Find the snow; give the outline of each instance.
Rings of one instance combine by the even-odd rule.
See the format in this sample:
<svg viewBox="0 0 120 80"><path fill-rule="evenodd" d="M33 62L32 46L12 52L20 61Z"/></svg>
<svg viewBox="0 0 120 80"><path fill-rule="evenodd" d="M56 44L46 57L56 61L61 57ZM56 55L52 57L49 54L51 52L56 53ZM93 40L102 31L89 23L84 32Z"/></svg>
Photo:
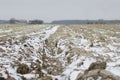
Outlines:
<svg viewBox="0 0 120 80"><path fill-rule="evenodd" d="M2 75L1 77L7 78L7 74L6 76L5 71L1 71Z"/></svg>
<svg viewBox="0 0 120 80"><path fill-rule="evenodd" d="M49 39L49 36L55 33L59 27L60 26L56 26L52 28L53 29L47 30L45 31L46 35L45 36L42 40L43 41L47 39L48 37Z"/></svg>
<svg viewBox="0 0 120 80"><path fill-rule="evenodd" d="M70 80L76 80L77 77L80 72L81 71L73 71L70 75Z"/></svg>
<svg viewBox="0 0 120 80"><path fill-rule="evenodd" d="M37 74L26 74L23 76L27 79L30 79L39 77L39 75Z"/></svg>
<svg viewBox="0 0 120 80"><path fill-rule="evenodd" d="M105 69L107 70L114 74L118 76L120 76L120 67L112 67Z"/></svg>
<svg viewBox="0 0 120 80"><path fill-rule="evenodd" d="M117 51L117 47L111 46L113 45L108 45L107 47L114 51Z"/></svg>
<svg viewBox="0 0 120 80"><path fill-rule="evenodd" d="M57 32L57 31L60 26L59 25L55 26L48 26L48 27L41 30L39 30L36 32L27 33L26 36L29 37L24 43L10 45L8 41L7 44L3 45L0 45L0 48L6 51L0 54L0 56L2 56L4 55L4 57L0 57L0 64L4 64L4 66L2 66L6 69L0 69L0 73L2 73L2 76L6 78L7 78L7 75L5 74L5 70L9 71L10 75L16 79L17 80L21 80L20 76L23 76L28 79L35 78L39 77L38 76L38 75L31 72L31 73L23 75L17 73L16 70L16 66L15 68L11 67L11 63L13 63L13 61L17 61L20 56L22 57L21 63L24 63L30 66L31 62L35 62L36 60L40 60L41 64L43 62L41 59L43 52L39 53L38 54L39 47L41 50L45 49L45 53L47 57L57 59L62 63L63 71L62 73L56 76L48 74L46 70L42 69L42 72L53 77L54 78L58 78L58 80L76 80L78 74L83 73L89 67L91 63L96 62L97 60L95 57L97 57L102 56L106 61L109 57L111 59L107 64L107 70L116 75L120 76L120 66L119 68L120 62L120 58L119 54L120 50L120 43L118 42L114 42L114 40L119 40L119 38L115 37L111 37L107 35L106 35L109 41L109 38L111 42L110 43L100 42L99 43L97 39L94 39L92 48L89 46L91 43L89 39L86 39L82 32L78 33L74 32L71 28L70 30L68 26L67 29L69 29L72 34L72 37L68 38L62 38L58 40L57 46L55 49L56 51L54 56L51 55L50 53L51 53L49 49L45 43L45 40L49 39L49 37ZM71 58L71 62L69 65L66 61L69 55L65 55L67 54L65 53L70 51L70 47L73 48L78 48L82 50L84 50L94 57L93 57L89 56L85 56L86 54L80 52L80 54L81 55L76 54L76 52L70 53L75 56L72 56ZM12 32L12 29L8 30L4 30L0 29L0 33L7 33ZM22 34L18 34L22 32L16 32L16 38L19 38L23 36ZM107 33L103 31L105 30L103 29L97 31L102 34L106 34ZM63 51L61 53L57 53L57 49L59 48ZM80 36L82 37L75 37L76 34ZM101 80L101 76L100 78L99 76L97 80ZM93 34L94 36L92 37L97 37L97 35ZM53 62L53 66L57 64ZM91 80L91 78L90 78L86 80ZM118 34L119 34L119 32L115 32ZM26 45L27 45L27 47L23 46ZM84 54L84 56L82 55L81 54ZM96 30L97 29L93 30L96 31ZM2 37L1 34L0 37ZM18 52L22 51L21 52L21 53ZM80 63L84 62L83 63L83 64ZM71 43L73 44L70 44ZM79 65L80 64L82 65Z"/></svg>
<svg viewBox="0 0 120 80"><path fill-rule="evenodd" d="M74 59L71 64L67 67L66 68L64 72L61 74L65 75L62 77L62 79L61 78L60 76L59 80L66 80L68 80L70 77L70 80L76 80L77 76L81 71L82 73L82 70L84 70L88 68L91 63L97 61L91 58L87 58L83 56L82 56L77 59L75 58L78 56L75 56ZM82 60L83 62L83 65L80 67L78 67L78 64L82 62ZM78 69L78 71L75 70ZM83 60L84 60L85 60L84 62Z"/></svg>
<svg viewBox="0 0 120 80"><path fill-rule="evenodd" d="M91 43L89 41L85 39L81 39L80 44L86 47L87 46Z"/></svg>
<svg viewBox="0 0 120 80"><path fill-rule="evenodd" d="M11 73L11 77L13 77L17 80L21 79L20 78L16 72L17 71L9 66L7 69L7 72L8 70L10 75Z"/></svg>
<svg viewBox="0 0 120 80"><path fill-rule="evenodd" d="M96 60L91 58L86 58L82 67L86 69L88 69L88 67L89 67L91 63L96 62Z"/></svg>
<svg viewBox="0 0 120 80"><path fill-rule="evenodd" d="M40 41L39 37L35 37L35 35L34 38L27 39L25 42L25 44L28 44L32 45L34 49L34 54L32 55L31 56L32 59L33 57L34 61L38 59L38 57L35 53L36 53L36 49L37 51L40 46L42 47L44 45L41 43L39 43L45 40L50 37L50 36L56 32L59 27L60 26L55 26L53 27L52 28L50 27L45 29L41 32L33 33L35 32L33 32L25 35L30 36L31 36L38 34L40 35L44 35L42 39ZM8 56L0 58L1 62L0 64L4 64L4 67L6 67L6 70L9 71L10 76L13 77L17 80L21 80L20 76L23 76L28 79L34 78L39 76L38 75L30 73L31 74L19 75L16 73L16 69L12 68L10 64L11 64L14 59L14 57L6 57ZM9 45L9 42L7 45L11 47L8 47L0 45L0 48L6 51L6 52L11 51L14 53L9 53L9 55L14 55L18 57L19 56L21 55L17 53L19 52L18 51L21 49L24 49L22 50L26 49L26 50L28 49L23 46L24 44L18 44L20 45L12 44L14 45ZM7 33L12 31L11 29L9 30L0 30L0 33ZM31 64L26 61L22 60L21 64L22 63L26 63L25 64L29 65ZM3 70L2 75L4 78L7 78L7 76ZM16 35L18 36L14 36L17 38L21 37L23 35ZM41 33L45 33L46 34L41 34ZM17 32L16 34L18 34ZM47 55L49 55L48 53ZM0 72L1 74L1 70Z"/></svg>
<svg viewBox="0 0 120 80"><path fill-rule="evenodd" d="M94 80L94 78L92 77L88 77L87 80Z"/></svg>
<svg viewBox="0 0 120 80"><path fill-rule="evenodd" d="M102 77L99 76L97 79L98 80L102 80Z"/></svg>
<svg viewBox="0 0 120 80"><path fill-rule="evenodd" d="M12 29L6 30L4 30L0 29L0 33L8 33L14 31Z"/></svg>

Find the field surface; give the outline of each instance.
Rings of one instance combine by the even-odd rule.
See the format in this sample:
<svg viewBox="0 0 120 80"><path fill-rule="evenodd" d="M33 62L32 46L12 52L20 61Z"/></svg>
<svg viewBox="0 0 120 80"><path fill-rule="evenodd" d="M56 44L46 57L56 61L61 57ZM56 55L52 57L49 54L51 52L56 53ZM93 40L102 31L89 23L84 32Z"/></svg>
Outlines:
<svg viewBox="0 0 120 80"><path fill-rule="evenodd" d="M103 24L81 25L11 25L8 24L4 25L0 25L0 80L120 80L120 24ZM90 71L85 74L86 70L88 70L89 66L95 62L104 62L107 64L103 72L99 67L94 69L99 69L100 73L99 75L94 74L94 70L90 72L94 75L89 75ZM84 79L79 77L84 74Z"/></svg>

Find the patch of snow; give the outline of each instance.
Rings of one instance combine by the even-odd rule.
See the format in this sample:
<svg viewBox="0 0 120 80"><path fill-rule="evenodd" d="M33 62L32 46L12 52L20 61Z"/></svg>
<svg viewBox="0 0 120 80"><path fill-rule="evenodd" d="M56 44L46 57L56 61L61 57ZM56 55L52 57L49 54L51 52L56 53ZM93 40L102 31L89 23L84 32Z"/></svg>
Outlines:
<svg viewBox="0 0 120 80"><path fill-rule="evenodd" d="M87 67L89 67L91 63L96 62L96 60L92 58L86 58L84 62L82 63L84 63L82 67L80 68L87 69L89 68Z"/></svg>
<svg viewBox="0 0 120 80"><path fill-rule="evenodd" d="M81 71L73 71L70 75L70 80L76 80L77 77L80 72Z"/></svg>
<svg viewBox="0 0 120 80"><path fill-rule="evenodd" d="M80 44L86 47L87 46L91 43L86 39L81 39L80 41L81 43Z"/></svg>
<svg viewBox="0 0 120 80"><path fill-rule="evenodd" d="M114 51L117 51L117 47L113 47L115 46L109 44L107 47Z"/></svg>
<svg viewBox="0 0 120 80"><path fill-rule="evenodd" d="M0 33L8 33L14 31L11 29L9 30L0 30Z"/></svg>
<svg viewBox="0 0 120 80"><path fill-rule="evenodd" d="M2 73L1 77L7 78L7 75L6 75L4 70L0 71Z"/></svg>
<svg viewBox="0 0 120 80"><path fill-rule="evenodd" d="M71 64L67 67L66 67L65 71L61 74L63 74L65 75L61 78L63 79L58 79L60 80L65 79L63 80L68 80L69 77L71 80L76 80L77 76L81 71L82 73L82 70L84 70L88 68L91 63L97 61L91 58L86 58L83 56L82 56L80 57L79 58L75 60L75 56L74 59ZM81 62L83 61L83 63L84 64L79 67L78 66L79 63ZM78 71L77 71L74 69L78 69ZM85 60L84 62L83 60L84 60ZM76 57L77 57L77 56L76 55Z"/></svg>
<svg viewBox="0 0 120 80"><path fill-rule="evenodd" d="M112 67L105 69L107 70L114 74L118 76L120 76L120 67Z"/></svg>
<svg viewBox="0 0 120 80"><path fill-rule="evenodd" d="M47 39L48 37L49 39L49 36L55 33L60 26L54 26L56 27L51 28L53 29L47 30L44 32L46 33L44 38L41 40L43 41Z"/></svg>
<svg viewBox="0 0 120 80"><path fill-rule="evenodd" d="M17 71L9 66L7 69L7 71L9 71L10 76L14 77L16 80L20 80L21 79L16 72Z"/></svg>
<svg viewBox="0 0 120 80"><path fill-rule="evenodd" d="M37 74L27 74L23 75L26 79L38 78L40 76Z"/></svg>
<svg viewBox="0 0 120 80"><path fill-rule="evenodd" d="M94 78L93 77L89 77L85 80L94 80Z"/></svg>
<svg viewBox="0 0 120 80"><path fill-rule="evenodd" d="M100 76L98 76L97 80L102 80L102 77Z"/></svg>

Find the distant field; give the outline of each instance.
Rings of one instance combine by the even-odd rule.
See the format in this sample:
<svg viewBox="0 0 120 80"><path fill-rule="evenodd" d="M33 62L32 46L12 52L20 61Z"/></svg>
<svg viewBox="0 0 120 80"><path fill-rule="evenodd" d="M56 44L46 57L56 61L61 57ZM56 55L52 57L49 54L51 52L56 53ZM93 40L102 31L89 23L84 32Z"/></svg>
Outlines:
<svg viewBox="0 0 120 80"><path fill-rule="evenodd" d="M111 77L115 76L120 77L120 28L120 24L96 24L74 25L48 25L50 24L44 25L22 25L18 24L12 25L8 24L0 25L0 80L3 78L8 79L12 78L12 80L74 80L78 79L79 75L84 73L87 70L91 63L96 62L105 62L107 63L106 68L105 70L110 72L112 74ZM104 80L102 75L100 76L96 75L97 77L101 77L101 79L99 80Z"/></svg>

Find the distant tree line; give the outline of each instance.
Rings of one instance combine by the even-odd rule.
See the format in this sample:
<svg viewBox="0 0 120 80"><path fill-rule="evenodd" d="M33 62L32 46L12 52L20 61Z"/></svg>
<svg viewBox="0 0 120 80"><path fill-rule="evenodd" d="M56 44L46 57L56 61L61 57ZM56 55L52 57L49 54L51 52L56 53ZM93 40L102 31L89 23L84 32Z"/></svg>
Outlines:
<svg viewBox="0 0 120 80"><path fill-rule="evenodd" d="M57 20L53 21L50 23L49 24L120 24L120 20L107 20L100 19L96 20ZM0 20L0 24L43 24L44 22L44 21L40 19L26 20L21 20L13 18L9 19L11 20ZM47 24L49 23L45 23Z"/></svg>
<svg viewBox="0 0 120 80"><path fill-rule="evenodd" d="M28 20L30 21L24 20L20 20L13 18L12 17L9 21L10 24L22 24L20 23L27 24L43 24L45 22L42 20L36 20L38 19L34 20Z"/></svg>
<svg viewBox="0 0 120 80"><path fill-rule="evenodd" d="M29 24L43 24L44 23L43 20L29 20Z"/></svg>
<svg viewBox="0 0 120 80"><path fill-rule="evenodd" d="M97 20L60 20L52 21L51 25L52 24L120 24L120 20L106 20L101 19Z"/></svg>
<svg viewBox="0 0 120 80"><path fill-rule="evenodd" d="M26 24L27 22L27 20L18 20L14 18L11 18L9 21L10 24L19 24L23 23Z"/></svg>

